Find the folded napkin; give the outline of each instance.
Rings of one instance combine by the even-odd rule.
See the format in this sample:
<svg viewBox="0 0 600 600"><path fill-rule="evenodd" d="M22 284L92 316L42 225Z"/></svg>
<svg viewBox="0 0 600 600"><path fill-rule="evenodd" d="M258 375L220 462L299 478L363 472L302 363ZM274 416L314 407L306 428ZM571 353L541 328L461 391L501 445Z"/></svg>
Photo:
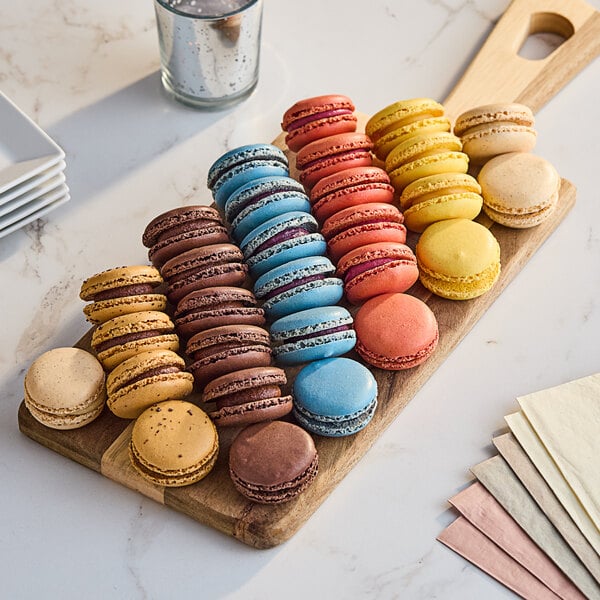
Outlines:
<svg viewBox="0 0 600 600"><path fill-rule="evenodd" d="M585 600L584 596L551 560L543 552L485 488L481 483L477 481L448 500L467 520L481 532L560 597L564 600Z"/></svg>
<svg viewBox="0 0 600 600"><path fill-rule="evenodd" d="M600 587L572 550L538 506L501 456L496 456L471 468L472 472L477 478L513 518L525 531L529 536L590 600L600 600Z"/></svg>
<svg viewBox="0 0 600 600"><path fill-rule="evenodd" d="M595 579L600 583L600 557L576 525L535 466L511 433L506 434L493 438L493 443L515 474L550 521L557 529L565 540Z"/></svg>
<svg viewBox="0 0 600 600"><path fill-rule="evenodd" d="M556 600L560 598L553 592L476 528L463 517L459 517L442 532L437 539L487 573L526 600Z"/></svg>
<svg viewBox="0 0 600 600"><path fill-rule="evenodd" d="M600 535L590 517L570 487L523 413L517 412L505 417L507 424L519 443L558 499L560 503L568 513L578 528L592 546L596 553L600 555Z"/></svg>
<svg viewBox="0 0 600 600"><path fill-rule="evenodd" d="M600 532L600 373L518 398L520 407L562 474Z"/></svg>

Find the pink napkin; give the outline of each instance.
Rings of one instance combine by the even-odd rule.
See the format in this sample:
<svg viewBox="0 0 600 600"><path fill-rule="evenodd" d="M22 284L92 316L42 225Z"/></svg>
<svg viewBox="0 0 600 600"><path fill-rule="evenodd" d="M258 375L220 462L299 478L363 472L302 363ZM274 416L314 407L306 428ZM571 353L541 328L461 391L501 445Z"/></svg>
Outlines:
<svg viewBox="0 0 600 600"><path fill-rule="evenodd" d="M564 600L585 600L585 597L532 540L486 489L481 483L476 482L453 497L449 501L467 520L533 575Z"/></svg>
<svg viewBox="0 0 600 600"><path fill-rule="evenodd" d="M437 539L526 600L556 600L560 598L553 592L476 528L463 517L459 517L442 532Z"/></svg>

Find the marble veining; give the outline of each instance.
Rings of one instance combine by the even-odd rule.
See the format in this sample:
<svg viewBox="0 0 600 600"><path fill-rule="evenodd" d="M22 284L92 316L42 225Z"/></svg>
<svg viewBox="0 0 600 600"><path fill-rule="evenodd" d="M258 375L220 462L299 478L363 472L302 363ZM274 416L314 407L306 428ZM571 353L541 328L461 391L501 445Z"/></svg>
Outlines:
<svg viewBox="0 0 600 600"><path fill-rule="evenodd" d="M160 88L158 47L152 2L145 0L90 2L79 0L39 0L35 3L0 3L0 88L65 148L71 202L0 241L3 321L0 348L0 474L8 484L0 499L0 573L5 598L159 598L296 599L314 598L375 599L501 599L512 594L434 540L455 515L445 501L470 481L469 467L492 454L491 437L503 429L503 416L516 409L515 397L598 371L600 324L597 296L600 285L600 207L595 176L600 139L592 122L600 100L600 61L590 65L537 114L538 153L547 158L579 189L575 208L366 455L296 535L280 548L258 552L154 503L35 444L18 432L16 415L27 365L46 348L72 344L88 330L78 293L82 279L102 269L148 260L140 236L149 219L175 205L212 202L206 186L207 169L220 154L238 145L275 139L283 112L298 98L332 92L349 94L361 112L373 112L400 98L432 95L442 101L506 7L509 0L428 0L424 2L378 0L368 3L308 0L299 5L286 0L265 3L260 83L253 95L239 106L220 112L202 113L170 101ZM599 10L600 0L589 0Z"/></svg>

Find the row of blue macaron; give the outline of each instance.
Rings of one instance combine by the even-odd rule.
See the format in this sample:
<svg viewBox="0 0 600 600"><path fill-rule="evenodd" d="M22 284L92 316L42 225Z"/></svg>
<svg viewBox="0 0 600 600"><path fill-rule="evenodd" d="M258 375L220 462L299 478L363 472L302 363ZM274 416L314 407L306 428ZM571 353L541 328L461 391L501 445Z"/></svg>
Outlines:
<svg viewBox="0 0 600 600"><path fill-rule="evenodd" d="M250 144L228 151L215 161L209 170L207 183L216 205L229 225L231 236L241 250L253 281L253 289L269 320L274 359L281 365L305 365L296 375L293 383L294 417L307 430L320 435L339 436L354 434L366 426L373 416L377 403L377 383L371 372L361 363L343 356L354 348L356 337L350 312L338 304L343 296L343 282L335 274L335 267L326 255L327 247L316 220L310 213L311 206L303 186L290 176L287 155L277 147L269 144Z"/></svg>

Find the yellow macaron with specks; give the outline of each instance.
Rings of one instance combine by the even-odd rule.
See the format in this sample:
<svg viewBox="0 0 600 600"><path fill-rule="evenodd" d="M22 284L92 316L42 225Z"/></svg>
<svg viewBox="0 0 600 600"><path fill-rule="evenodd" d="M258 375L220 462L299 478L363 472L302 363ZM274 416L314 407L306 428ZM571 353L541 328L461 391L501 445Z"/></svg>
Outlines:
<svg viewBox="0 0 600 600"><path fill-rule="evenodd" d="M468 156L462 152L462 145L459 138L448 132L434 132L415 135L410 137L393 149L387 157L385 163L385 168L396 191L401 193L406 186L420 178L443 173L467 173L469 162Z"/></svg>
<svg viewBox="0 0 600 600"><path fill-rule="evenodd" d="M444 298L455 300L466 300L478 297L491 289L500 275L500 247L497 240L487 228L476 222L466 219L451 219L434 223L427 228L420 237L416 247L416 253L421 283L433 293Z"/></svg>
<svg viewBox="0 0 600 600"><path fill-rule="evenodd" d="M421 133L438 132L449 132L451 128L450 120L444 116L444 107L434 100L427 98L416 98L396 102L386 107L371 117L366 125L365 131L374 143L373 151L380 160L384 161L391 150L410 136Z"/></svg>
<svg viewBox="0 0 600 600"><path fill-rule="evenodd" d="M483 202L480 186L476 179L465 173L444 173L429 176L414 181L404 189L399 199L400 205L404 213L405 223L408 229L420 233L424 231L429 225L438 221L456 218L474 219L480 213Z"/></svg>

